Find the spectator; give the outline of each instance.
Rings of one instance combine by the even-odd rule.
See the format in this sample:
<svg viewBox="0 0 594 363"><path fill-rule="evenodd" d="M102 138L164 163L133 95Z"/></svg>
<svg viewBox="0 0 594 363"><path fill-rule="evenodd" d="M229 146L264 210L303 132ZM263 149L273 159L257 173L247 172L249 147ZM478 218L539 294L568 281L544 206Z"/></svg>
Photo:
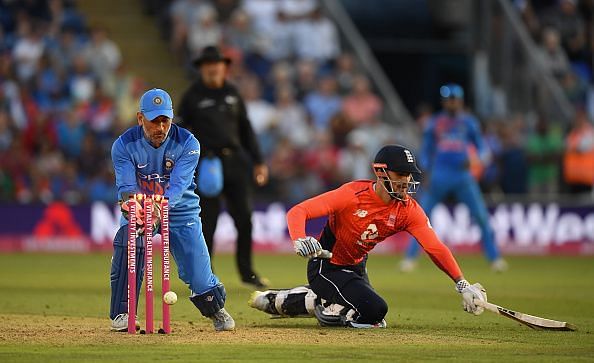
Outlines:
<svg viewBox="0 0 594 363"><path fill-rule="evenodd" d="M94 94L96 86L95 84L96 80L89 68L86 58L82 55L78 54L73 61L73 68L67 83L68 83L69 94L75 104L81 102L85 102L90 101Z"/></svg>
<svg viewBox="0 0 594 363"><path fill-rule="evenodd" d="M63 118L60 119L57 123L57 131L58 145L66 157L74 159L79 157L81 153L82 144L87 134L87 128L80 116L80 111L75 110L74 109L66 112Z"/></svg>
<svg viewBox="0 0 594 363"><path fill-rule="evenodd" d="M346 116L350 119L357 125L362 125L369 124L380 118L383 105L379 97L372 93L370 89L369 80L364 75L357 75L354 80L352 92L345 98L342 107L342 109Z"/></svg>
<svg viewBox="0 0 594 363"><path fill-rule="evenodd" d="M53 68L59 69L63 72L67 72L73 67L74 59L79 55L83 53L85 49L85 44L75 32L72 28L67 27L63 27L59 34L57 44L49 49L49 53L52 60Z"/></svg>
<svg viewBox="0 0 594 363"><path fill-rule="evenodd" d="M560 39L558 31L553 28L545 28L542 33L542 44L540 50L540 57L545 70L558 79L561 79L570 69L569 61L565 52L560 43Z"/></svg>
<svg viewBox="0 0 594 363"><path fill-rule="evenodd" d="M355 61L351 53L341 53L336 59L336 76L340 95L348 94L352 89L355 76Z"/></svg>
<svg viewBox="0 0 594 363"><path fill-rule="evenodd" d="M551 26L557 29L560 34L563 47L568 54L570 60L574 61L580 58L583 54L586 38L585 39L586 31L584 22L577 11L577 0L559 0L556 8L550 9L543 17L543 26Z"/></svg>
<svg viewBox="0 0 594 363"><path fill-rule="evenodd" d="M512 122L510 125L502 125L499 130L502 147L499 159L499 184L503 193L507 195L519 195L528 193L528 163L526 153L523 147L521 124Z"/></svg>
<svg viewBox="0 0 594 363"><path fill-rule="evenodd" d="M102 201L110 205L113 205L117 203L117 189L114 182L113 183L114 177L113 169L106 163L99 163L94 166L99 166L94 176L88 180L88 199L95 201Z"/></svg>
<svg viewBox="0 0 594 363"><path fill-rule="evenodd" d="M327 131L329 127L330 121L333 116L340 111L343 102L336 92L336 79L331 75L325 75L320 78L317 91L312 92L305 97L304 102L306 108L312 120L312 124L317 131Z"/></svg>
<svg viewBox="0 0 594 363"><path fill-rule="evenodd" d="M227 23L232 16L232 15L237 9L239 5L240 0L212 0L212 4L216 10L221 23Z"/></svg>
<svg viewBox="0 0 594 363"><path fill-rule="evenodd" d="M365 135L361 133L350 133L347 139L347 146L340 151L338 158L338 167L340 171L341 178L344 180L358 180L369 179L371 172L369 165L371 162L369 155L365 147L367 142L365 139Z"/></svg>
<svg viewBox="0 0 594 363"><path fill-rule="evenodd" d="M86 51L86 55L92 70L96 77L102 81L111 75L119 66L121 62L121 54L119 48L108 36L107 30L102 27L94 27L91 32L91 41Z"/></svg>
<svg viewBox="0 0 594 363"><path fill-rule="evenodd" d="M562 87L568 99L573 105L578 107L582 107L586 104L587 92L588 92L586 83L581 79L573 72L567 72L560 81Z"/></svg>
<svg viewBox="0 0 594 363"><path fill-rule="evenodd" d="M41 57L45 48L39 27L33 27L29 21L21 21L19 25L19 38L17 41L13 50L13 57L15 61L18 79L25 83L32 79L37 69L38 61Z"/></svg>
<svg viewBox="0 0 594 363"><path fill-rule="evenodd" d="M241 86L240 92L244 99L248 117L258 140L262 152L265 158L271 154L275 145L272 132L278 121L278 113L274 106L261 98L261 92L258 78L252 76L246 79Z"/></svg>
<svg viewBox="0 0 594 363"><path fill-rule="evenodd" d="M15 136L14 129L12 125L10 117L8 113L4 110L0 109L0 153L4 152L4 151L8 150L12 143Z"/></svg>
<svg viewBox="0 0 594 363"><path fill-rule="evenodd" d="M319 7L311 13L309 18L300 25L299 30L296 34L296 53L299 58L315 60L322 65L337 57L340 52L340 43L337 29L333 22L328 19L323 13Z"/></svg>
<svg viewBox="0 0 594 363"><path fill-rule="evenodd" d="M319 84L318 75L318 68L315 62L308 60L298 60L296 67L296 76L297 98L300 100L304 100L305 96L309 93L315 90Z"/></svg>
<svg viewBox="0 0 594 363"><path fill-rule="evenodd" d="M205 6L201 0L178 0L172 2L169 11L173 28L171 31L171 47L175 55L181 60L185 55L185 51L187 48L187 42L189 30L192 25L199 16L201 9Z"/></svg>
<svg viewBox="0 0 594 363"><path fill-rule="evenodd" d="M529 164L528 173L528 180L530 193L536 195L549 195L558 192L559 166L560 158L563 146L563 140L561 134L557 128L551 125L549 121L544 115L540 115L537 121L534 132L530 135L526 141L526 150Z"/></svg>
<svg viewBox="0 0 594 363"><path fill-rule="evenodd" d="M54 173L51 179L51 191L54 199L65 201L68 204L79 204L84 198L82 191L84 186L84 182L82 178L79 174L76 165L73 161L68 161L62 164L62 168L58 172Z"/></svg>
<svg viewBox="0 0 594 363"><path fill-rule="evenodd" d="M260 36L253 28L250 23L250 19L247 13L243 10L237 9L232 14L230 23L225 31L225 39L227 44L231 46L239 49L244 53L250 54L259 51L263 41Z"/></svg>
<svg viewBox="0 0 594 363"><path fill-rule="evenodd" d="M276 90L284 87L293 88L293 82L294 70L290 63L286 61L279 61L274 64L270 72L270 78L267 82L266 87L264 93L264 98L270 101L274 100Z"/></svg>
<svg viewBox="0 0 594 363"><path fill-rule="evenodd" d="M219 44L222 39L222 28L217 22L217 14L215 9L211 7L203 7L199 13L197 19L196 18L190 27L187 42L188 49L191 57L195 57L207 46L213 44Z"/></svg>
<svg viewBox="0 0 594 363"><path fill-rule="evenodd" d="M305 110L302 105L296 102L293 89L289 86L283 86L277 89L276 96L276 105L278 117L277 133L282 137L286 137L290 143L299 149L305 149L309 144L313 136L309 125L307 122L307 116Z"/></svg>
<svg viewBox="0 0 594 363"><path fill-rule="evenodd" d="M80 151L76 159L77 163L77 168L82 177L86 180L90 180L98 174L100 169L104 167L105 161L109 159L109 154L108 150L102 149L100 147L95 136L91 133L87 132L80 136L81 140ZM117 195L117 192L114 197Z"/></svg>
<svg viewBox="0 0 594 363"><path fill-rule="evenodd" d="M566 184L568 185L570 193L577 194L591 192L594 184L594 128L589 120L584 110L577 111L574 124L566 138L563 165L563 177Z"/></svg>
<svg viewBox="0 0 594 363"><path fill-rule="evenodd" d="M48 53L46 53L40 58L36 80L36 91L34 97L42 110L51 111L57 110L60 108L65 88L63 74L53 67Z"/></svg>
<svg viewBox="0 0 594 363"><path fill-rule="evenodd" d="M246 12L252 21L253 28L257 33L262 35L263 39L263 43L268 45L262 49L264 57L272 61L277 61L287 59L291 54L290 38L286 28L281 23L278 18L280 2L277 0L244 0L241 9Z"/></svg>

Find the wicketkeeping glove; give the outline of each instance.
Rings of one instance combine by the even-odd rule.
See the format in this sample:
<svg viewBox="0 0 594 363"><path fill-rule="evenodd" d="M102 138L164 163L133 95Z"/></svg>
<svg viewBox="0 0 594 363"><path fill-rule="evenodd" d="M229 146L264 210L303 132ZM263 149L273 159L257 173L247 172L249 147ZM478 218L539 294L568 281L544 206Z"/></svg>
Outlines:
<svg viewBox="0 0 594 363"><path fill-rule="evenodd" d="M140 201L133 199L136 206L136 226L137 230L136 232L139 236L144 234L145 224L144 201ZM159 227L161 220L162 210L161 203L153 200L153 209L152 218L153 230L155 230ZM129 220L129 206L127 201L119 201L120 206L122 214L126 220Z"/></svg>
<svg viewBox="0 0 594 363"><path fill-rule="evenodd" d="M464 310L475 315L479 315L483 313L484 308L475 304L474 301L479 300L487 302L487 296L486 291L480 283L476 283L471 285L465 280L459 280L456 285L456 290L462 294L463 301L462 304Z"/></svg>
<svg viewBox="0 0 594 363"><path fill-rule="evenodd" d="M143 205L138 200L134 199L131 199L134 201L136 208L135 207L136 215L136 221L138 226L143 226L144 224L144 212ZM126 220L129 220L129 214L130 210L128 202L128 200L120 200L119 202L121 210L121 212L123 216Z"/></svg>
<svg viewBox="0 0 594 363"><path fill-rule="evenodd" d="M294 241L293 242L295 251L298 255L306 258L310 258L319 256L322 252L322 247L320 243L314 238L309 236L304 238L300 238Z"/></svg>

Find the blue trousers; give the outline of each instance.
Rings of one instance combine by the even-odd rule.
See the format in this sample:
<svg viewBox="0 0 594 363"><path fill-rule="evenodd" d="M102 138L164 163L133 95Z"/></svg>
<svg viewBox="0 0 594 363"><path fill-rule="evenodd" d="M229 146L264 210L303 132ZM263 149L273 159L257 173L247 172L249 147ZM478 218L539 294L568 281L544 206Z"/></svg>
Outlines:
<svg viewBox="0 0 594 363"><path fill-rule="evenodd" d="M453 195L457 201L466 204L470 211L472 217L479 226L481 231L481 241L483 249L487 259L491 262L500 257L499 251L495 243L492 229L489 223L489 215L487 210L478 185L470 173L466 171L441 171L437 170L433 172L428 189L423 194L420 199L420 203L426 214L429 216L435 206L449 195ZM413 259L417 257L420 251L420 245L412 237L405 254L406 258Z"/></svg>
<svg viewBox="0 0 594 363"><path fill-rule="evenodd" d="M196 216L195 218L186 218L176 221L170 220L170 250L178 268L178 277L187 284L192 292L199 295L212 289L220 284L219 279L212 273L210 258L202 232L200 219ZM127 312L127 247L128 227L126 223L120 227L114 239L114 251L111 266L111 293L110 318L114 319L118 314ZM144 237L138 237L137 242L137 295L142 284L144 266ZM159 276L155 272L154 280L159 281ZM157 249L152 254L157 256Z"/></svg>

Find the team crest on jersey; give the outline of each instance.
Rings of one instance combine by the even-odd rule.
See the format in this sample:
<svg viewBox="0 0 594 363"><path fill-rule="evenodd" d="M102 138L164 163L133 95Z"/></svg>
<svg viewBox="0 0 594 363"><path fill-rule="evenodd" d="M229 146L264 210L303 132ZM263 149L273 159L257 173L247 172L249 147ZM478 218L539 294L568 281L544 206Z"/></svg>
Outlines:
<svg viewBox="0 0 594 363"><path fill-rule="evenodd" d="M162 97L157 96L155 98L154 96L153 103L156 105L161 105L163 101L161 98Z"/></svg>
<svg viewBox="0 0 594 363"><path fill-rule="evenodd" d="M367 216L368 212L368 211L360 209L357 210L357 211L352 214L355 215L361 218L363 218Z"/></svg>
<svg viewBox="0 0 594 363"><path fill-rule="evenodd" d="M166 171L171 171L174 165L174 161L170 158L166 158L164 167Z"/></svg>
<svg viewBox="0 0 594 363"><path fill-rule="evenodd" d="M237 98L235 96L229 95L225 97L225 102L229 104L235 104L237 102Z"/></svg>

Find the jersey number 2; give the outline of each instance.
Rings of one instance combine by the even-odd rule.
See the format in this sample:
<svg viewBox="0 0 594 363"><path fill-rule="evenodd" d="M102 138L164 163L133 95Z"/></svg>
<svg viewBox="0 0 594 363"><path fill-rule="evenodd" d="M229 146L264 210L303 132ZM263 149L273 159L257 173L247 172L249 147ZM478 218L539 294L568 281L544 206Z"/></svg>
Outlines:
<svg viewBox="0 0 594 363"><path fill-rule="evenodd" d="M375 224L370 224L367 228L361 235L360 237L362 241L371 240L376 239L379 235L377 227Z"/></svg>

